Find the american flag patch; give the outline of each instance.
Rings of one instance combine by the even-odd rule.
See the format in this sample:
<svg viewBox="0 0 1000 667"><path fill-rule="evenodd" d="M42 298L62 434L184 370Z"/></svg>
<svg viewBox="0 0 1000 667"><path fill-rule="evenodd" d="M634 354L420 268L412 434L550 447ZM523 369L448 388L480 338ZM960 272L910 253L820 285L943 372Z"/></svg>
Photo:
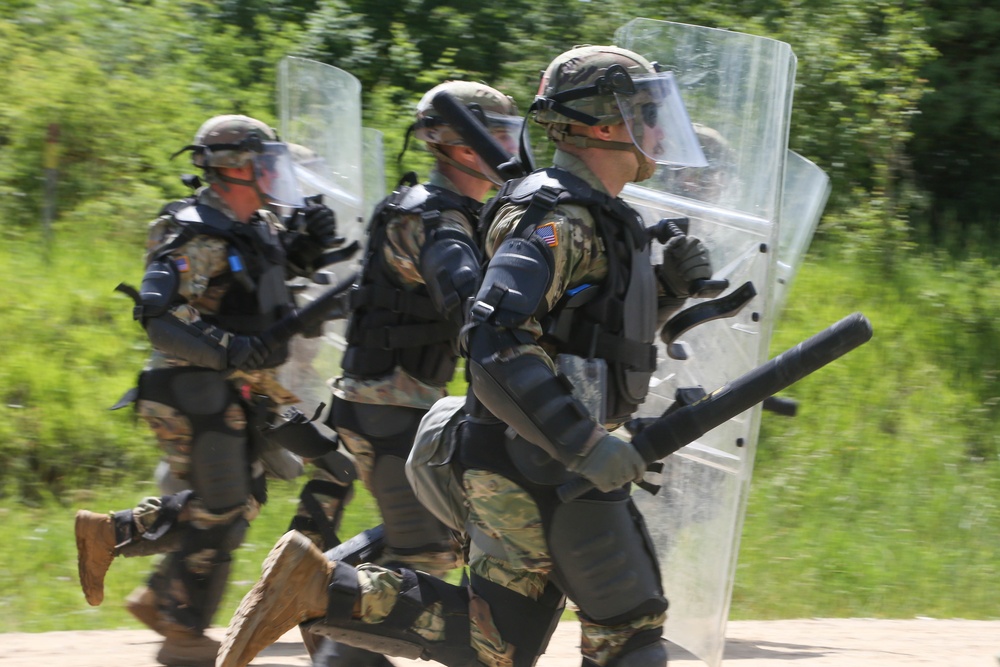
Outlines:
<svg viewBox="0 0 1000 667"><path fill-rule="evenodd" d="M190 270L190 266L188 258L185 256L181 256L174 259L174 263L177 270L182 273Z"/></svg>
<svg viewBox="0 0 1000 667"><path fill-rule="evenodd" d="M547 246L552 247L558 246L558 239L555 224L555 222L550 222L536 228L535 233Z"/></svg>

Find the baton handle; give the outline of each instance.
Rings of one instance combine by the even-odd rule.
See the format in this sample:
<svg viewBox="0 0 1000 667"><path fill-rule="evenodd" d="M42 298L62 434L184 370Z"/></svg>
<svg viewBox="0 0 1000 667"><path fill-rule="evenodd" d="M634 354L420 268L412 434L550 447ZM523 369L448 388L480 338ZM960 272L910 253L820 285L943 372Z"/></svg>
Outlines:
<svg viewBox="0 0 1000 667"><path fill-rule="evenodd" d="M321 295L304 307L293 311L271 326L261 334L262 341L269 347L273 349L286 343L295 335L307 329L328 319L327 314L333 305L343 292L350 288L358 277L358 273L353 273L335 286Z"/></svg>

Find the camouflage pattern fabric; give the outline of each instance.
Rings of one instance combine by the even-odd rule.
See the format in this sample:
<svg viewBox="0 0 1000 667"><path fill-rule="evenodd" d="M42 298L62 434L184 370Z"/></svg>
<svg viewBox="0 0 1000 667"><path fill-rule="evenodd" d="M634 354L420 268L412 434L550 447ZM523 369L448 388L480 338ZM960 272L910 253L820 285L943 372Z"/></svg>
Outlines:
<svg viewBox="0 0 1000 667"><path fill-rule="evenodd" d="M473 573L533 600L537 600L548 583L552 565L538 509L528 493L513 482L496 473L472 470L465 472L464 483L470 503L470 519L477 528L502 544L507 559L501 560L473 548L470 558L470 569ZM665 613L644 616L624 624L612 626L601 625L581 618L581 654L600 665L608 665L629 638L640 631L661 628L666 619ZM481 660L492 666L507 665L512 648L497 635L476 627L472 636Z"/></svg>
<svg viewBox="0 0 1000 667"><path fill-rule="evenodd" d="M531 599L538 599L549 580L552 564L539 511L530 496L513 482L498 474L479 470L466 470L462 479L470 507L470 519L477 528L502 543L507 557L503 560L484 553L473 544L470 554L470 568L473 573ZM539 224L539 229L550 224L542 238L551 250L555 263L554 278L544 298L550 309L569 287L605 279L608 270L603 243L594 230L594 220L587 209L577 206L563 206L548 214ZM581 651L598 665L607 665L631 636L643 630L662 627L666 616L658 614L639 618L622 626L603 626L590 622L582 623ZM494 624L489 606L474 597L470 604L471 641L481 663L490 667L511 667L514 648L501 637ZM392 609L402 580L396 572L373 566L365 566L365 586L362 590L362 621L377 623ZM525 208L508 205L500 209L487 235L485 250L490 257L520 220ZM553 164L582 178L602 192L607 191L578 158L557 150ZM512 356L532 353L554 369L553 350L546 350L536 345L524 345L504 352ZM443 641L443 630L438 622L424 617L436 613L433 608L421 616L420 623L429 641ZM535 319L530 318L520 327L534 338L540 335L542 329ZM362 456L358 456L360 469Z"/></svg>
<svg viewBox="0 0 1000 667"><path fill-rule="evenodd" d="M640 55L612 46L586 46L574 49L553 60L544 72L539 86L538 95L548 97L568 91L593 85L602 77L611 65L621 65L632 77L655 72L653 65ZM570 109L596 117L599 125L611 125L621 123L623 119L615 96L609 93L600 95L596 94L563 103ZM583 125L582 121L565 116L550 108L544 108L536 112L535 119L540 123L563 123Z"/></svg>
<svg viewBox="0 0 1000 667"><path fill-rule="evenodd" d="M505 555L503 559L484 553L473 545L470 555L470 569L477 575L533 600L538 599L550 579L552 563L539 511L528 493L513 482L496 473L469 469L463 479L470 506L470 521L487 535L500 542ZM547 310L551 310L569 288L601 281L607 277L608 265L604 243L596 232L594 219L586 208L568 204L555 209L540 220L534 233L550 249L554 262L553 279L544 297ZM661 628L666 616L658 614L641 617L621 626L604 626L591 622L582 622L581 654L599 665L608 665L628 639L639 631ZM499 210L487 234L487 254L492 257L504 238L515 229L525 210L524 206L506 205ZM500 637L480 627L473 634L481 660L491 666L508 665L511 649ZM586 181L599 192L608 192L582 161L567 152L556 150L553 164ZM533 343L504 352L511 358L528 354L539 357L554 370L554 351ZM542 329L536 319L530 318L519 327L536 340Z"/></svg>
<svg viewBox="0 0 1000 667"><path fill-rule="evenodd" d="M152 429L172 475L182 482L187 482L190 477L192 428L189 419L175 408L150 400L138 400L137 413ZM249 495L245 505L221 514L208 512L195 496L185 507L178 520L192 523L201 528L230 523L237 516L242 513L247 522L259 515L260 503ZM157 498L144 498L133 510L133 519L139 535L145 532L157 521L161 501ZM232 403L227 409L224 416L227 427L243 432L246 428L246 419L242 407Z"/></svg>

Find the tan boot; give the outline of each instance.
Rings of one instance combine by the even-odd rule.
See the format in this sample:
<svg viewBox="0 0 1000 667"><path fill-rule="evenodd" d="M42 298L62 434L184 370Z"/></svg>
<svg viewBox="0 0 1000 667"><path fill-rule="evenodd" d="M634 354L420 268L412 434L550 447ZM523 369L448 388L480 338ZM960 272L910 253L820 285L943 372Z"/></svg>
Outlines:
<svg viewBox="0 0 1000 667"><path fill-rule="evenodd" d="M126 599L126 610L146 626L160 634L164 634L158 628L159 612L155 593L147 586L141 586L132 591Z"/></svg>
<svg viewBox="0 0 1000 667"><path fill-rule="evenodd" d="M81 587L89 604L93 606L100 605L104 597L104 583L105 575L116 555L115 549L116 543L114 526L109 515L80 510L76 514L75 531L78 554L78 570Z"/></svg>
<svg viewBox="0 0 1000 667"><path fill-rule="evenodd" d="M156 657L158 662L169 667L214 667L220 645L218 641L202 634L196 634L192 632L186 636L170 636L165 639Z"/></svg>
<svg viewBox="0 0 1000 667"><path fill-rule="evenodd" d="M290 531L279 540L262 565L262 577L245 596L230 623L217 658L216 667L244 667L262 650L272 644L286 632L304 621L325 616L327 605L327 592L334 566L308 538L296 531Z"/></svg>

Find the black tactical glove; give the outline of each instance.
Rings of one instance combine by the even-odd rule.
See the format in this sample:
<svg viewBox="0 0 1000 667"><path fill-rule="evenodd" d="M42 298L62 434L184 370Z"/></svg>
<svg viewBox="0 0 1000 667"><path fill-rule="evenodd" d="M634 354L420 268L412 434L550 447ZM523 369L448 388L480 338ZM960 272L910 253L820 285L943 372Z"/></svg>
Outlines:
<svg viewBox="0 0 1000 667"><path fill-rule="evenodd" d="M325 248L333 247L341 240L337 236L336 217L333 210L322 204L309 204L301 213L305 225L305 229L309 236L320 245Z"/></svg>
<svg viewBox="0 0 1000 667"><path fill-rule="evenodd" d="M227 366L231 369L245 371L260 370L272 352L260 337L239 335L231 338L227 350Z"/></svg>
<svg viewBox="0 0 1000 667"><path fill-rule="evenodd" d="M685 235L671 237L664 246L663 263L656 268L657 275L662 285L670 295L681 298L690 297L692 281L712 278L712 270L708 250L698 238Z"/></svg>
<svg viewBox="0 0 1000 667"><path fill-rule="evenodd" d="M569 469L581 475L592 482L596 488L603 492L608 492L619 488L628 482L640 480L647 468L647 464L633 445L608 433L586 455L571 463Z"/></svg>

